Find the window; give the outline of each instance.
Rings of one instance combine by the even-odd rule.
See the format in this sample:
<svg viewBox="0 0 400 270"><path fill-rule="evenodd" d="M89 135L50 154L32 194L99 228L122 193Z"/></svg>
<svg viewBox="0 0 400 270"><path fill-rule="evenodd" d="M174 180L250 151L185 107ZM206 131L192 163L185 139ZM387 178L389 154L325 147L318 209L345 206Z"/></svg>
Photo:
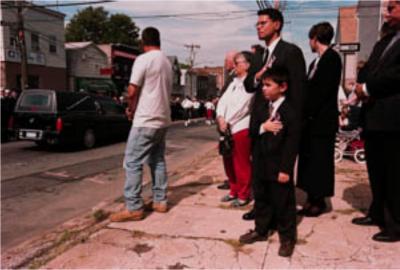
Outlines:
<svg viewBox="0 0 400 270"><path fill-rule="evenodd" d="M18 45L18 31L15 29L10 27L9 38L10 42L10 46L15 47Z"/></svg>
<svg viewBox="0 0 400 270"><path fill-rule="evenodd" d="M57 43L56 36L50 35L49 38L49 52L52 53L57 53Z"/></svg>
<svg viewBox="0 0 400 270"><path fill-rule="evenodd" d="M31 47L32 51L38 51L40 50L39 41L39 35L36 33L31 33Z"/></svg>

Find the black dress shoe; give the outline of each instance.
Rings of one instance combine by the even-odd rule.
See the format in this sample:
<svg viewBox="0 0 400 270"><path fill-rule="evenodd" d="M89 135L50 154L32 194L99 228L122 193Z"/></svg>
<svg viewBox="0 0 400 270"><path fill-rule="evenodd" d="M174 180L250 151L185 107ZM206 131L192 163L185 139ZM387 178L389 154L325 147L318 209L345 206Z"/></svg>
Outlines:
<svg viewBox="0 0 400 270"><path fill-rule="evenodd" d="M230 188L229 181L225 180L223 183L223 184L217 186L218 189L229 190Z"/></svg>
<svg viewBox="0 0 400 270"><path fill-rule="evenodd" d="M301 210L298 210L296 214L299 215L304 216L307 211L308 211L311 206L312 205L308 202L306 202L306 203Z"/></svg>
<svg viewBox="0 0 400 270"><path fill-rule="evenodd" d="M377 226L378 224L369 216L366 216L364 217L353 218L352 220L352 223L357 225L366 226Z"/></svg>
<svg viewBox="0 0 400 270"><path fill-rule="evenodd" d="M287 242L282 242L279 248L278 255L284 257L288 257L292 256L295 246L295 241L285 241Z"/></svg>
<svg viewBox="0 0 400 270"><path fill-rule="evenodd" d="M386 231L384 230L380 232L374 235L373 235L372 239L375 241L382 242L395 242L400 241L400 236L395 236L391 235Z"/></svg>
<svg viewBox="0 0 400 270"><path fill-rule="evenodd" d="M258 233L258 232L254 230L251 230L245 234L241 235L239 239L239 242L243 244L251 244L258 241L265 241L269 238L268 237L267 235L262 235Z"/></svg>
<svg viewBox="0 0 400 270"><path fill-rule="evenodd" d="M248 212L244 214L243 213L242 219L244 220L251 221L249 220L254 220L255 218L255 212L254 208Z"/></svg>
<svg viewBox="0 0 400 270"><path fill-rule="evenodd" d="M314 205L304 211L304 216L307 217L317 217L324 213L326 209L326 207L320 206L316 206Z"/></svg>

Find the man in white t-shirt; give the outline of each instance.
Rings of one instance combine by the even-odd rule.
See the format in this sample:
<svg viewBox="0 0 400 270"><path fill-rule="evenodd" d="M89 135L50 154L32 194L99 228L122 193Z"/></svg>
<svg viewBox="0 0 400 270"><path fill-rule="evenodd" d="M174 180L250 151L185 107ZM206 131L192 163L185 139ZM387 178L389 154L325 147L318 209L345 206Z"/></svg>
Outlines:
<svg viewBox="0 0 400 270"><path fill-rule="evenodd" d="M111 221L118 222L144 219L144 204L141 196L143 164L147 163L151 171L153 187L153 210L159 212L167 212L167 172L165 160L165 140L168 127L171 121L170 102L173 81L172 76L172 68L168 59L160 49L160 34L156 28L148 27L142 31L143 54L136 58L131 75L130 84L128 88L128 105L126 112L129 119L133 119L133 123L128 140L125 152L124 165L126 173L126 179L124 193L126 204L126 209L111 216Z"/></svg>

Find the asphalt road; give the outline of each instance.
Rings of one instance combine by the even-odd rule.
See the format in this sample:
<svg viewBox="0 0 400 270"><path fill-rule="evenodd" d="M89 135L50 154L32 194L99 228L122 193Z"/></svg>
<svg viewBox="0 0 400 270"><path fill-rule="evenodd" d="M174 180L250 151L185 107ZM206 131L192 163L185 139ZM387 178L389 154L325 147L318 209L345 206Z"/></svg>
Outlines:
<svg viewBox="0 0 400 270"><path fill-rule="evenodd" d="M121 197L124 183L124 175L122 167L123 154L125 147L125 142L121 142L97 147L90 150L66 149L57 150L41 149L31 142L12 142L1 145L1 243L2 249L6 250L22 242L40 234L72 218L90 211L93 207L98 206L101 202ZM167 166L170 173L191 162L196 158L207 152L216 145L217 135L215 128L199 123L188 128L178 125L171 127L167 136ZM146 172L145 181L149 180Z"/></svg>

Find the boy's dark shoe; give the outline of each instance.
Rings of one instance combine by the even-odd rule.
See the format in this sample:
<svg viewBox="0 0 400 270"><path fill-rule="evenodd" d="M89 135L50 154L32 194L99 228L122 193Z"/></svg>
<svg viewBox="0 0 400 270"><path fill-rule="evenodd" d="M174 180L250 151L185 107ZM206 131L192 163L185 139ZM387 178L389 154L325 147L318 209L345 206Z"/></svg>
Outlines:
<svg viewBox="0 0 400 270"><path fill-rule="evenodd" d="M391 235L386 231L384 230L380 232L375 234L372 238L374 241L383 242L387 242L387 243L400 241L400 236L395 236Z"/></svg>
<svg viewBox="0 0 400 270"><path fill-rule="evenodd" d="M352 223L357 225L366 226L375 226L379 225L369 216L366 216L364 217L359 217L352 219Z"/></svg>
<svg viewBox="0 0 400 270"><path fill-rule="evenodd" d="M266 241L268 238L268 234L266 235L262 235L258 233L258 232L254 230L251 230L245 234L241 235L239 239L239 242L243 244L251 244L258 241Z"/></svg>
<svg viewBox="0 0 400 270"><path fill-rule="evenodd" d="M281 243L278 253L278 255L284 257L288 257L292 256L295 246L295 241L286 241Z"/></svg>
<svg viewBox="0 0 400 270"><path fill-rule="evenodd" d="M255 218L255 212L254 208L248 212L244 214L243 213L242 219L245 220L249 221L250 220L254 220Z"/></svg>
<svg viewBox="0 0 400 270"><path fill-rule="evenodd" d="M227 180L226 179L223 183L223 184L217 186L218 189L227 190L231 189L230 188L229 181Z"/></svg>

